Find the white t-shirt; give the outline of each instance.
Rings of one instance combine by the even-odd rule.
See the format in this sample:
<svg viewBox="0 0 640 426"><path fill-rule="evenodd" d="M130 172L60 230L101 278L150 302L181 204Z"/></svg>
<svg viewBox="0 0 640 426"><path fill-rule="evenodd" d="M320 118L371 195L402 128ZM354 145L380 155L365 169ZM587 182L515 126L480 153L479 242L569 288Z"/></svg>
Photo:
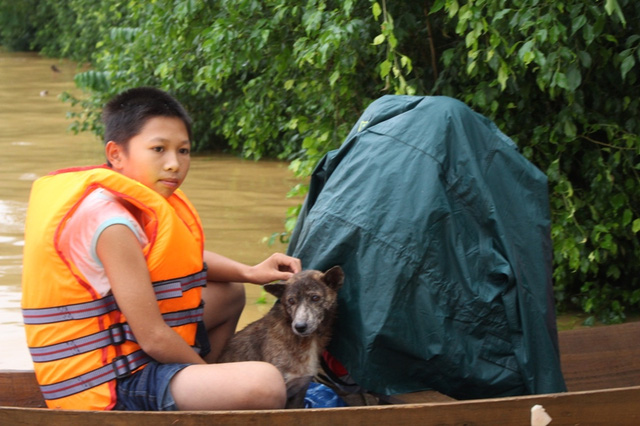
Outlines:
<svg viewBox="0 0 640 426"><path fill-rule="evenodd" d="M82 201L63 229L60 236L60 249L65 257L70 259L98 293L103 296L110 292L111 286L106 276L104 268L96 253L96 245L101 232L111 225L120 224L129 227L136 236L140 244L141 248L148 244L148 240L141 226L132 213L123 205L124 201L108 191L101 188L93 191Z"/></svg>

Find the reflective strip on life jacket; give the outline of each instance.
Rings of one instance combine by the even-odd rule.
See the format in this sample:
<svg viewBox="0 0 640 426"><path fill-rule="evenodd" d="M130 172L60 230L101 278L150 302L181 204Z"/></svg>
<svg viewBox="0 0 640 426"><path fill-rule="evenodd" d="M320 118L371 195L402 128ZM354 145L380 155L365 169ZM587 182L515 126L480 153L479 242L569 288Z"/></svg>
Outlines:
<svg viewBox="0 0 640 426"><path fill-rule="evenodd" d="M34 362L43 362L54 361L105 347L109 345L117 345L122 344L125 340L136 341L128 324L113 324L110 328L91 335L53 345L43 347L29 348L30 353Z"/></svg>
<svg viewBox="0 0 640 426"><path fill-rule="evenodd" d="M71 320L85 319L106 314L117 309L117 305L112 294L101 299L79 304L37 309L22 309L25 324L45 324ZM163 300L180 297L184 291L197 287L206 285L206 265L205 268L199 272L178 279L158 282L153 284L154 290L157 300Z"/></svg>
<svg viewBox="0 0 640 426"><path fill-rule="evenodd" d="M29 348L30 353L34 363L44 362L55 361L105 347L111 345L119 345L127 341L137 342L133 334L129 325L125 323L119 323L113 325L108 329L80 338L53 345L42 347ZM171 327L175 327L201 321L203 316L203 308L201 304L199 308L163 314L164 321Z"/></svg>
<svg viewBox="0 0 640 426"><path fill-rule="evenodd" d="M44 399L49 400L53 400L66 397L102 384L114 379L126 377L133 371L148 362L152 359L142 351L139 350L128 355L114 358L112 362L94 370L76 377L61 382L40 386Z"/></svg>
<svg viewBox="0 0 640 426"><path fill-rule="evenodd" d="M155 282L154 281L153 285L157 300L163 300L172 298L181 297L184 292L196 287L202 287L206 285L206 280L207 266L205 263L203 268L200 272L177 279Z"/></svg>
<svg viewBox="0 0 640 426"><path fill-rule="evenodd" d="M101 299L79 304L48 308L30 309L22 309L25 325L55 323L70 320L76 320L89 318L107 314L117 309L117 305L113 296L108 296Z"/></svg>
<svg viewBox="0 0 640 426"><path fill-rule="evenodd" d="M171 327L176 327L192 323L196 323L202 320L203 314L203 304L201 306L195 309L190 310L186 310L168 313L162 315L165 322Z"/></svg>

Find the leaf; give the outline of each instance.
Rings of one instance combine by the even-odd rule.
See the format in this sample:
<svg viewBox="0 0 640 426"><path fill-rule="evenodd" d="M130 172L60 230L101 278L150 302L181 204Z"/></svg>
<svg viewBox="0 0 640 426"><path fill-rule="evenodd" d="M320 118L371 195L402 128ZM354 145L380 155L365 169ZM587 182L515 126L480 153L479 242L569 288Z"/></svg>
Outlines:
<svg viewBox="0 0 640 426"><path fill-rule="evenodd" d="M293 230L295 227L297 221L297 217L288 217L285 222L285 230L289 232L293 231Z"/></svg>
<svg viewBox="0 0 640 426"><path fill-rule="evenodd" d="M626 27L626 20L620 7L617 0L606 0L605 5L605 10L610 17L614 12L615 12L623 25L624 26Z"/></svg>
<svg viewBox="0 0 640 426"><path fill-rule="evenodd" d="M500 20L505 16L511 12L512 12L512 9L507 8L499 11L494 15L493 22L496 22Z"/></svg>
<svg viewBox="0 0 640 426"><path fill-rule="evenodd" d="M161 62L156 68L154 72L154 74L161 78L162 79L166 78L169 73L169 64L165 62Z"/></svg>
<svg viewBox="0 0 640 426"><path fill-rule="evenodd" d="M382 44L385 40L385 38L386 38L384 34L378 34L374 39L372 44L374 45L378 45Z"/></svg>
<svg viewBox="0 0 640 426"><path fill-rule="evenodd" d="M566 74L559 71L558 71L554 74L553 81L557 86L562 88L564 89L568 89L568 83Z"/></svg>
<svg viewBox="0 0 640 426"><path fill-rule="evenodd" d="M617 5L617 1L615 0L606 0L605 3L605 11L610 15L612 14L614 10L616 5Z"/></svg>
<svg viewBox="0 0 640 426"><path fill-rule="evenodd" d="M476 43L477 39L477 35L475 31L469 31L465 37L465 43L467 48L468 48Z"/></svg>
<svg viewBox="0 0 640 426"><path fill-rule="evenodd" d="M590 68L592 63L592 59L590 54L586 51L580 51L576 53L578 57L583 68Z"/></svg>
<svg viewBox="0 0 640 426"><path fill-rule="evenodd" d="M393 32L390 32L387 37L388 39L389 44L392 49L396 49L395 48L397 45L397 40Z"/></svg>
<svg viewBox="0 0 640 426"><path fill-rule="evenodd" d="M473 72L476 67L477 63L475 60L473 60L469 62L466 69L466 73L471 76Z"/></svg>
<svg viewBox="0 0 640 426"><path fill-rule="evenodd" d="M459 9L459 5L457 0L453 0L450 5L449 8L448 14L449 18L452 18L458 13Z"/></svg>
<svg viewBox="0 0 640 426"><path fill-rule="evenodd" d="M333 87L340 76L340 72L337 70L331 74L329 81L331 87Z"/></svg>
<svg viewBox="0 0 640 426"><path fill-rule="evenodd" d="M535 31L536 38L537 40L542 43L546 42L546 41L548 37L548 30L545 28L540 28Z"/></svg>
<svg viewBox="0 0 640 426"><path fill-rule="evenodd" d="M442 53L442 60L445 66L450 66L455 57L456 54L454 49L448 49L443 52Z"/></svg>
<svg viewBox="0 0 640 426"><path fill-rule="evenodd" d="M343 4L343 9L347 15L350 15L353 9L353 6L354 0L345 0Z"/></svg>
<svg viewBox="0 0 640 426"><path fill-rule="evenodd" d="M572 20L572 29L571 33L574 34L581 28L586 24L587 20L586 16L582 15L580 15Z"/></svg>
<svg viewBox="0 0 640 426"><path fill-rule="evenodd" d="M411 73L413 69L413 64L412 60L408 56L404 55L401 54L400 57L401 67L406 68L407 73Z"/></svg>
<svg viewBox="0 0 640 426"><path fill-rule="evenodd" d="M636 34L637 35L633 35L627 38L626 43L625 43L627 47L630 47L638 41L640 40L640 35Z"/></svg>
<svg viewBox="0 0 640 426"><path fill-rule="evenodd" d="M506 83L509 77L508 68L508 67L505 62L502 62L500 67L498 71L498 76L497 78L501 88L503 91L506 87Z"/></svg>
<svg viewBox="0 0 640 426"><path fill-rule="evenodd" d="M435 13L441 10L445 5L445 0L436 0L431 8L429 12L431 14Z"/></svg>
<svg viewBox="0 0 640 426"><path fill-rule="evenodd" d="M640 230L640 217L639 219L635 219L632 224L632 232L634 233L638 233Z"/></svg>
<svg viewBox="0 0 640 426"><path fill-rule="evenodd" d="M535 58L536 56L534 52L530 51L528 52L526 52L524 56L523 61L525 65L529 65Z"/></svg>
<svg viewBox="0 0 640 426"><path fill-rule="evenodd" d="M621 65L621 71L622 79L624 80L628 72L634 67L635 63L635 59L633 55L628 55L623 61Z"/></svg>
<svg viewBox="0 0 640 426"><path fill-rule="evenodd" d="M378 2L374 2L372 6L372 12L375 20L377 21L382 12L380 5Z"/></svg>
<svg viewBox="0 0 640 426"><path fill-rule="evenodd" d="M568 120L564 122L564 132L567 136L571 138L575 138L577 134L577 128L573 121Z"/></svg>
<svg viewBox="0 0 640 426"><path fill-rule="evenodd" d="M529 40L524 43L521 47L518 52L518 56L522 62L523 61L526 66L535 58L535 54L532 51L534 44L534 40Z"/></svg>
<svg viewBox="0 0 640 426"><path fill-rule="evenodd" d="M389 73L391 69L392 65L390 61L388 60L384 60L380 65L380 76L383 78L385 78Z"/></svg>
<svg viewBox="0 0 640 426"><path fill-rule="evenodd" d="M595 40L596 36L594 28L592 25L586 24L588 25L583 26L583 29L582 34L587 46L588 46Z"/></svg>
<svg viewBox="0 0 640 426"><path fill-rule="evenodd" d="M609 198L609 201L611 205L615 210L619 210L622 207L627 203L627 200L624 194L619 193L614 195Z"/></svg>
<svg viewBox="0 0 640 426"><path fill-rule="evenodd" d="M576 65L572 65L568 71L566 75L567 81L567 87L570 91L574 91L581 85L582 81L582 77L580 71Z"/></svg>

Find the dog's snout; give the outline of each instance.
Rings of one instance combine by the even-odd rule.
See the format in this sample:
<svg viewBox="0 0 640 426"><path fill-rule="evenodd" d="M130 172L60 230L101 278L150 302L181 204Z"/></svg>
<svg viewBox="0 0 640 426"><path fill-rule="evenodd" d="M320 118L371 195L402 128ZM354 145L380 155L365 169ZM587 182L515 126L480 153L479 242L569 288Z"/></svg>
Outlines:
<svg viewBox="0 0 640 426"><path fill-rule="evenodd" d="M296 331L299 333L305 333L308 327L307 323L299 322L301 323L296 323L294 326Z"/></svg>

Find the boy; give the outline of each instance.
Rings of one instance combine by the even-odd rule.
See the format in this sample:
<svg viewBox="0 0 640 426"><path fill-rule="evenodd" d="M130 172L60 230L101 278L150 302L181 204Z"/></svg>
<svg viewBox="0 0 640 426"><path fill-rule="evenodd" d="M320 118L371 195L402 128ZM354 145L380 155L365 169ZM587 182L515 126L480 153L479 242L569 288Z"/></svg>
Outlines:
<svg viewBox="0 0 640 426"><path fill-rule="evenodd" d="M196 410L282 408L287 394L280 374L271 364L255 362L212 365L235 328L244 304L243 282L262 284L291 276L302 268L298 259L277 253L253 268L205 250L202 229L196 210L179 189L190 165L191 121L182 106L168 94L150 87L127 90L110 101L103 111L107 165L59 171L34 182L26 220L22 303L27 337L37 377L48 407L69 409Z"/></svg>

